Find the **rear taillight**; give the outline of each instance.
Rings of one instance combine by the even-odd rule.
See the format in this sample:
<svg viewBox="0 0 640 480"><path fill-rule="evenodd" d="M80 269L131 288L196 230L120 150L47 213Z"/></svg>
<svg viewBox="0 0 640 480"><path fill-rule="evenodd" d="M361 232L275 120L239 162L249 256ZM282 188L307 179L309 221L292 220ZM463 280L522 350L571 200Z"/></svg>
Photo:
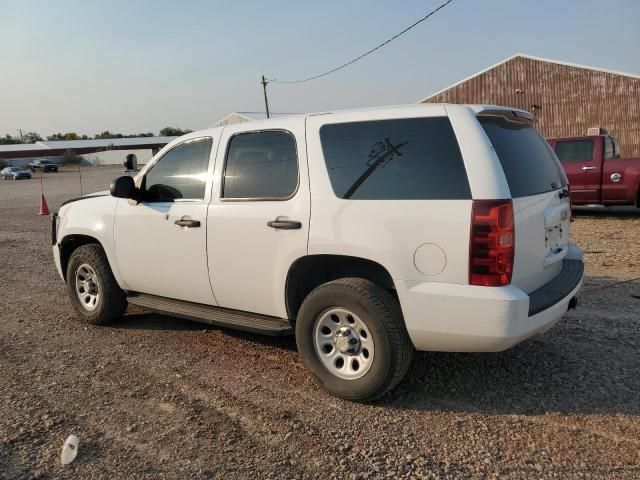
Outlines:
<svg viewBox="0 0 640 480"><path fill-rule="evenodd" d="M512 200L473 200L472 212L470 248L469 281L470 285L489 286L502 286L510 283L512 274L514 258L514 218Z"/></svg>

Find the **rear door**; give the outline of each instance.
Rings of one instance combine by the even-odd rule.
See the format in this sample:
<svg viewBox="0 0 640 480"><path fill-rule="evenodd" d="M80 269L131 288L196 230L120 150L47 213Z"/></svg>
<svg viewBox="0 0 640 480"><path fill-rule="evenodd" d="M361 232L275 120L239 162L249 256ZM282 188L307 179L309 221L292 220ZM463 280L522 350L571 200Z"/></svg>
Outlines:
<svg viewBox="0 0 640 480"><path fill-rule="evenodd" d="M551 148L532 125L511 117L511 112L505 110L504 115L479 115L479 120L493 146L503 168L511 193L514 209L515 231L515 253L512 283L527 293L532 292L555 277L559 272L569 244L570 201L566 187L566 177Z"/></svg>
<svg viewBox="0 0 640 480"><path fill-rule="evenodd" d="M620 158L618 142L612 137L604 136L603 174L602 177L602 203L609 204L623 204L631 202L635 199L635 182L630 178L626 178L625 169L629 164L628 160Z"/></svg>
<svg viewBox="0 0 640 480"><path fill-rule="evenodd" d="M277 127L247 131L247 125L232 125L224 128L216 165L214 188L208 214L207 233L207 247L211 279L215 296L221 307L286 318L285 285L289 268L298 257L306 256L310 214L310 201L304 128L304 118L280 119Z"/></svg>
<svg viewBox="0 0 640 480"><path fill-rule="evenodd" d="M571 139L555 140L555 152L567 175L572 195L573 201L580 204L597 203L601 202L602 154L600 143L594 138L583 138L579 139Z"/></svg>

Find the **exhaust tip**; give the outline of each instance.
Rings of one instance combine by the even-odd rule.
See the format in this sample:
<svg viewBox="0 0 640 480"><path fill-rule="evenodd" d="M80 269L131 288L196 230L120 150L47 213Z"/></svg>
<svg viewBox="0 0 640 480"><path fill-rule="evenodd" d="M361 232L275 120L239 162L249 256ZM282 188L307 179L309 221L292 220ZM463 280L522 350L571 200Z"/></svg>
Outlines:
<svg viewBox="0 0 640 480"><path fill-rule="evenodd" d="M577 308L578 303L578 299L577 297L573 297L570 301L568 306L568 310Z"/></svg>

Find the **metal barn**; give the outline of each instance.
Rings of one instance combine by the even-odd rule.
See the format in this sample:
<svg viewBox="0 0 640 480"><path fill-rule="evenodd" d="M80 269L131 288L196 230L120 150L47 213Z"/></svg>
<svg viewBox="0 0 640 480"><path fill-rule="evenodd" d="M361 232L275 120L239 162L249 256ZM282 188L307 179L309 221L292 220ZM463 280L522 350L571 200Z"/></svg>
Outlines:
<svg viewBox="0 0 640 480"><path fill-rule="evenodd" d="M610 134L619 139L622 157L640 157L640 75L618 72L521 54L517 54L425 98L420 102L443 103L468 103L505 105L527 110L536 115L538 128L546 138L587 135L589 128L598 127L607 129Z"/></svg>

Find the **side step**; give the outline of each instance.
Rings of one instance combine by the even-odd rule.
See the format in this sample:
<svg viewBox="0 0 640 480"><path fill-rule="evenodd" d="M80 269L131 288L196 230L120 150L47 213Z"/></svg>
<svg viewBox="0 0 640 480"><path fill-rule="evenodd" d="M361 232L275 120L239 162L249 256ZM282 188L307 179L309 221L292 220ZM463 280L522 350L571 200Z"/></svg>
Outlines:
<svg viewBox="0 0 640 480"><path fill-rule="evenodd" d="M127 293L127 301L132 304L160 313L218 326L227 327L250 332L277 336L293 334L293 327L290 320L250 313L213 306L189 302L151 295L138 293Z"/></svg>

